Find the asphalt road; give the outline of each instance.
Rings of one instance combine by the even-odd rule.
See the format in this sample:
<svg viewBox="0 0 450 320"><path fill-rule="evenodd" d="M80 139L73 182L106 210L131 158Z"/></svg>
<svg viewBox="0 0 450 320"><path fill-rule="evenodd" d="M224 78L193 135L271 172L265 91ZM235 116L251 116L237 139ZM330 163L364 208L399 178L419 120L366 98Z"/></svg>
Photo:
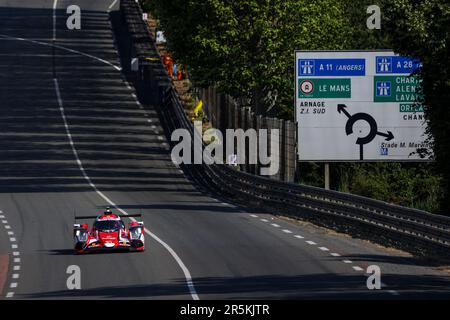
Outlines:
<svg viewBox="0 0 450 320"><path fill-rule="evenodd" d="M118 1L56 1L56 11L52 10L55 0L0 1L0 287L2 257L8 257L1 298L30 299L62 298L183 299L227 299L257 298L272 299L348 299L449 298L449 274L424 265L411 257L358 240L330 233L315 227L245 210L209 197L198 191L171 162L169 149L156 112L152 106L140 106L119 70L120 62L110 21L117 17ZM146 240L147 251L140 253L73 255L72 228L74 214L93 215L109 204L107 199L128 213L142 213L148 233ZM381 267L383 290L368 290L366 269L370 264ZM68 30L66 7L74 4L82 9L82 30ZM81 290L67 290L67 270L72 264L81 268ZM53 11L55 16L56 48L52 47L53 33ZM190 274L193 286L189 287L186 278Z"/></svg>

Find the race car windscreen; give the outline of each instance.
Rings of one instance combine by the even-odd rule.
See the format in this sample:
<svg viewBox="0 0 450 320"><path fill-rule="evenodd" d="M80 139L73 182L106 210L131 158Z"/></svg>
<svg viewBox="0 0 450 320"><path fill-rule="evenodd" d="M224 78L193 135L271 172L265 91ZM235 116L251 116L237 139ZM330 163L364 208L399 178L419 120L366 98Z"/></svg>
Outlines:
<svg viewBox="0 0 450 320"><path fill-rule="evenodd" d="M106 220L102 221L96 221L94 224L94 228L100 231L105 232L109 232L118 231L120 227L120 225L118 221L110 220Z"/></svg>

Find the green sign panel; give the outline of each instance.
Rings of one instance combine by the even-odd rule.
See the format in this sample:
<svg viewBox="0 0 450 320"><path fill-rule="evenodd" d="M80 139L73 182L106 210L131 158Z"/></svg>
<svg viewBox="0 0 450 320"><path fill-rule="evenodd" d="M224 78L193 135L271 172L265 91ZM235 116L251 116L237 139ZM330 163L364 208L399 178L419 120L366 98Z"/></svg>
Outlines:
<svg viewBox="0 0 450 320"><path fill-rule="evenodd" d="M315 98L313 99L322 98L351 98L351 78L339 78L337 79L299 79L298 88L299 92L298 93L299 98Z"/></svg>
<svg viewBox="0 0 450 320"><path fill-rule="evenodd" d="M374 102L382 103L391 102L408 102L413 103L417 101L418 97L418 93L420 84L420 80L413 76L374 76Z"/></svg>
<svg viewBox="0 0 450 320"><path fill-rule="evenodd" d="M423 105L415 104L400 104L400 109L398 110L402 113L411 113L424 112L424 107Z"/></svg>

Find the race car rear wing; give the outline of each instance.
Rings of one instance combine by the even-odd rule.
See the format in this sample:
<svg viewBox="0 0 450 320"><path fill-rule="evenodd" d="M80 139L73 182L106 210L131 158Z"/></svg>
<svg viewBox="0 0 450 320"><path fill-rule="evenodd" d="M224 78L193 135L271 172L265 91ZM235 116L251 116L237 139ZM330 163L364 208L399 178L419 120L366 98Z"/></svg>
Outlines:
<svg viewBox="0 0 450 320"><path fill-rule="evenodd" d="M122 218L139 217L142 218L142 214L131 214L127 215L114 214L114 215L119 217ZM73 217L77 220L88 219L95 219L102 215L97 215L95 216L77 216Z"/></svg>

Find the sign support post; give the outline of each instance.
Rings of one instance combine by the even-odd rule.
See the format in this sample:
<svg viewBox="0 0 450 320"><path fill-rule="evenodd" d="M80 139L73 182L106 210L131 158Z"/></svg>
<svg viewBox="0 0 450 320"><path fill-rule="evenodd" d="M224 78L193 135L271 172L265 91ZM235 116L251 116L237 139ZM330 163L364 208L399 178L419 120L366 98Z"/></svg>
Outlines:
<svg viewBox="0 0 450 320"><path fill-rule="evenodd" d="M330 167L329 163L325 163L324 168L324 172L325 188L326 190L330 190Z"/></svg>

